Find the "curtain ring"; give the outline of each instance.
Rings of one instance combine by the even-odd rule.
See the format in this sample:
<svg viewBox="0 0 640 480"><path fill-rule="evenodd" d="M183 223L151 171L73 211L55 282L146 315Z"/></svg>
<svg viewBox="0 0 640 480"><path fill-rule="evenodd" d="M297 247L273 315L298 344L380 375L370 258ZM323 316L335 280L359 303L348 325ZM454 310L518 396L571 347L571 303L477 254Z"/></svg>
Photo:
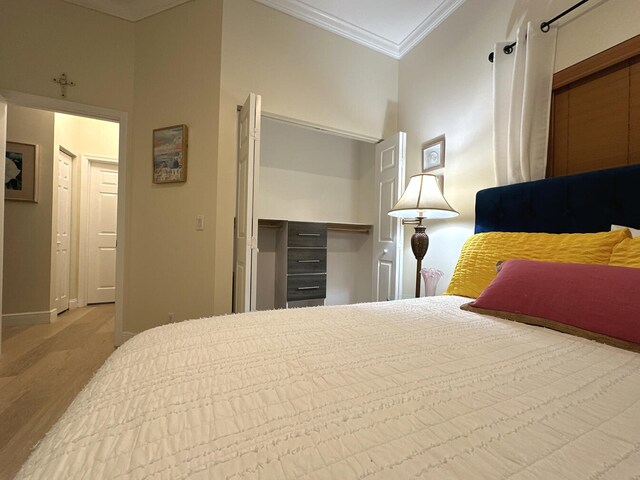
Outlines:
<svg viewBox="0 0 640 480"><path fill-rule="evenodd" d="M547 33L550 29L550 24L547 22L543 22L540 24L540 28L542 32Z"/></svg>
<svg viewBox="0 0 640 480"><path fill-rule="evenodd" d="M511 54L513 51L513 46L511 45L506 45L503 49L503 50L505 54Z"/></svg>

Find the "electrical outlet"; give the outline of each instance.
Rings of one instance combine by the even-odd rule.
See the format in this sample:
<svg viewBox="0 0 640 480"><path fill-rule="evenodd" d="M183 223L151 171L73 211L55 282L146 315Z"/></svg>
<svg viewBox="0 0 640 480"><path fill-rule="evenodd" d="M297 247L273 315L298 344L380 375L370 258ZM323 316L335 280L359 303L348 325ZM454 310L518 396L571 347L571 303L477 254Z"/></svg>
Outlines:
<svg viewBox="0 0 640 480"><path fill-rule="evenodd" d="M169 323L174 323L174 313L169 311L168 316Z"/></svg>
<svg viewBox="0 0 640 480"><path fill-rule="evenodd" d="M204 229L204 215L196 215L196 230L199 231L203 231Z"/></svg>

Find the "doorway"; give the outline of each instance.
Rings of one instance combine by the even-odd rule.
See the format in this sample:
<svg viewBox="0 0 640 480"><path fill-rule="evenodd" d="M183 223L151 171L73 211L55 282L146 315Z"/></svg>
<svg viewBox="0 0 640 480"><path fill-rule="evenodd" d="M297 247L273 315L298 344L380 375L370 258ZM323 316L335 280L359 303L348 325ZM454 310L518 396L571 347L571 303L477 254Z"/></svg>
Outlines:
<svg viewBox="0 0 640 480"><path fill-rule="evenodd" d="M239 109L237 167L234 285L234 312L279 308L286 303L283 299L297 278L289 270L289 264L318 262L327 268L312 273L325 276L321 286L312 287L325 292L324 303L331 305L401 298L401 280L402 230L398 221L386 213L394 205L404 184L405 134L399 133L377 146L373 139L295 120L261 111L261 97L252 93ZM323 224L328 229L324 260L288 258L288 247L281 234L287 221Z"/></svg>
<svg viewBox="0 0 640 480"><path fill-rule="evenodd" d="M115 154L109 155L112 159L119 159L119 169L114 174L118 180L117 191L112 194L112 210L116 211L115 229L110 232L114 238L117 229L118 244L123 245L125 236L124 221L125 203L124 205L126 147L127 113L101 108L78 104L66 101L8 91L0 91L0 98L9 105L9 110L15 107L31 108L56 116L65 114L86 120L105 120L111 124L120 140L115 149ZM122 344L122 323L123 305L122 305L124 253L122 248L117 248L113 245L110 255L115 258L115 265L111 267L111 273L115 273L115 281L112 281L111 289L115 294L115 306L116 316L114 337L114 345ZM53 259L49 261L52 267L44 277L49 289L49 301L38 304L36 309L28 311L26 316L38 314L39 323L48 323L55 318L58 308L56 304L56 263ZM49 233L49 258L55 255L57 244L57 232L53 229L57 227L57 218L53 221L52 207L58 196L49 190L50 207L49 214L52 219L48 223ZM73 284L78 285L78 260L74 266L71 258L69 304L72 309L80 304L77 292L73 291ZM71 250L79 248L79 233L76 233L80 222L71 220ZM18 257L10 245L3 245L2 256L6 262L8 257ZM34 291L44 283L43 278L39 278L37 282L27 290L22 292L27 297ZM72 188L72 204L80 200L80 190ZM6 129L6 120L3 116L0 120L0 137L4 136ZM77 170L83 158L81 154L72 164L73 170ZM71 183L79 183L80 177L74 171L71 175ZM3 308L3 319L12 313L5 304ZM41 230L32 233L31 237L46 237ZM84 151L93 156L101 151L88 149ZM53 158L54 154L52 150L47 157L50 163L54 165ZM28 210L29 205L25 201L21 210ZM56 137L54 144L65 145ZM13 319L26 320L20 315L16 315ZM57 163L55 168L48 164L48 169L57 171ZM58 189L52 180L50 189ZM38 258L45 265L47 259ZM38 204L44 203L40 197ZM52 239L51 232L56 232ZM4 284L8 285L5 277ZM38 189L42 191L42 184Z"/></svg>
<svg viewBox="0 0 640 480"><path fill-rule="evenodd" d="M61 148L75 156L73 170L72 219L71 272L69 280L71 291L71 308L83 307L89 304L116 302L116 242L117 228L119 128L117 123L97 119L59 113L55 113L55 134L56 142ZM58 195L58 206L62 211L61 196Z"/></svg>
<svg viewBox="0 0 640 480"><path fill-rule="evenodd" d="M3 313L8 326L27 326L36 323L48 323L67 310L93 303L115 302L116 243L119 127L117 123L13 105L8 105L7 134L11 140L6 151L13 149L13 145L36 145L37 158L24 158L23 171L17 176L27 182L27 160L35 164L35 177L32 182L36 185L39 194L30 201L14 202L7 198L5 205L7 213L4 236L5 258L8 268L4 273L6 284ZM105 156L98 156L88 152L96 152ZM28 232L38 232L34 237Z"/></svg>

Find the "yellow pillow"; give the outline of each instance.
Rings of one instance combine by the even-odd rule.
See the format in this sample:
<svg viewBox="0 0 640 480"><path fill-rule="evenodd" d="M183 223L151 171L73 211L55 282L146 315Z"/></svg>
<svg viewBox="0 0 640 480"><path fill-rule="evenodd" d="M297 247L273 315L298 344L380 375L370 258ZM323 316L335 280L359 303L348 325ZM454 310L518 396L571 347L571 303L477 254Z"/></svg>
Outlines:
<svg viewBox="0 0 640 480"><path fill-rule="evenodd" d="M492 232L477 234L471 237L465 242L451 281L445 294L477 298L493 279L496 275L496 262L500 260L519 259L569 263L608 264L614 246L630 236L629 229L609 232L578 234L523 233L513 232Z"/></svg>
<svg viewBox="0 0 640 480"><path fill-rule="evenodd" d="M640 268L640 237L635 238L624 239L614 247L609 263L610 265Z"/></svg>

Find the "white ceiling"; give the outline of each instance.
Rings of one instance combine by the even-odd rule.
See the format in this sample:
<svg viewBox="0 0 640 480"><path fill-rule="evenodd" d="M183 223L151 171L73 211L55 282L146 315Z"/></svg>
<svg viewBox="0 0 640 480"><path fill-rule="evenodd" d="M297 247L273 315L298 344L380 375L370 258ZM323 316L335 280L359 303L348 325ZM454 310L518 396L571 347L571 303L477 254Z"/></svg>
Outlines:
<svg viewBox="0 0 640 480"><path fill-rule="evenodd" d="M358 43L396 58L400 58L418 43L466 0L254 0L260 3L347 38ZM137 21L190 0L65 0L65 1L93 9L132 21Z"/></svg>

